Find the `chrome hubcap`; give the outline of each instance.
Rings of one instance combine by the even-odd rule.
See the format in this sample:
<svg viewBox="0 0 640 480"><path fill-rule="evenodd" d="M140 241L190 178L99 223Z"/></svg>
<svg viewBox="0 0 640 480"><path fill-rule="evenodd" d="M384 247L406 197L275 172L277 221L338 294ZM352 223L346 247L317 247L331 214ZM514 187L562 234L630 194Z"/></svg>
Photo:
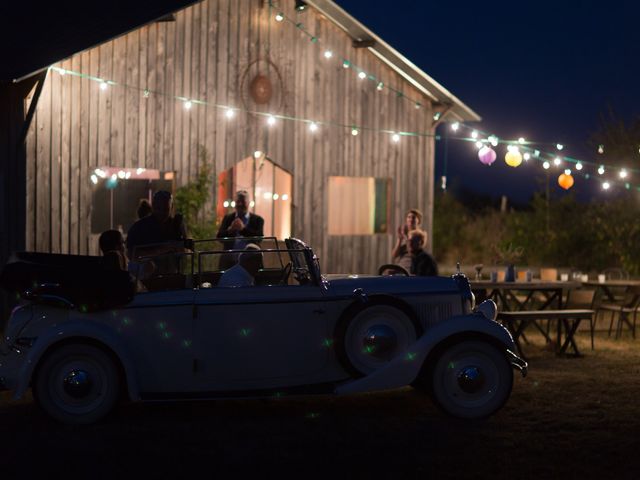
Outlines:
<svg viewBox="0 0 640 480"><path fill-rule="evenodd" d="M477 393L482 389L485 384L486 379L484 373L476 366L470 365L460 369L457 376L458 385L463 392L470 394Z"/></svg>
<svg viewBox="0 0 640 480"><path fill-rule="evenodd" d="M374 357L381 359L390 359L396 351L398 346L398 339L394 330L389 325L375 325L368 328L363 339L364 352Z"/></svg>
<svg viewBox="0 0 640 480"><path fill-rule="evenodd" d="M89 395L93 387L92 379L87 371L80 369L73 369L66 374L63 379L63 387L66 394L75 399L83 398Z"/></svg>

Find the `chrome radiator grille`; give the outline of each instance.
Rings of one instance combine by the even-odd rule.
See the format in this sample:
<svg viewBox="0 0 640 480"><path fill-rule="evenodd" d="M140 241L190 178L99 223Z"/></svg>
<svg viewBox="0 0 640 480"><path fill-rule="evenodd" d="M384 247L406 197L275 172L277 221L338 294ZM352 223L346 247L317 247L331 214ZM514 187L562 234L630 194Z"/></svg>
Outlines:
<svg viewBox="0 0 640 480"><path fill-rule="evenodd" d="M423 328L427 329L435 324L452 316L452 307L450 303L446 302L430 302L428 303L421 303L416 306L416 312Z"/></svg>

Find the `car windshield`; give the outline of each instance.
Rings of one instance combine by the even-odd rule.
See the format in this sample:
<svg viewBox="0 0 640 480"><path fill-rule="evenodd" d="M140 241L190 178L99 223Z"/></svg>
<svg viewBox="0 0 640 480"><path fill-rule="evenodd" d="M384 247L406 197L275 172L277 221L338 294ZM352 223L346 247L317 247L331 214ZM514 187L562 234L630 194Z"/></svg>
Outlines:
<svg viewBox="0 0 640 480"><path fill-rule="evenodd" d="M187 242L187 247L176 251L139 257L131 265L130 269L138 283L138 291L156 291L195 288L212 288L217 286L222 276L228 271L240 263L242 256L255 252L260 257L253 276L254 285L302 285L315 284L319 278L313 254L303 242L295 239L286 239L284 243L273 237L244 237L242 238L228 238L210 239Z"/></svg>

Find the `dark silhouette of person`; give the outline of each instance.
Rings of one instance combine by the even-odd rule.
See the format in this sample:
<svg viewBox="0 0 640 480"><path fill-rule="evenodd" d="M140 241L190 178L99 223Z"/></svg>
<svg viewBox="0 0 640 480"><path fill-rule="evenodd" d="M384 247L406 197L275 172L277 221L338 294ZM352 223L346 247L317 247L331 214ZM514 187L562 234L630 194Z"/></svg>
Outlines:
<svg viewBox="0 0 640 480"><path fill-rule="evenodd" d="M127 271L127 260L125 252L125 246L124 239L121 232L118 230L107 230L100 235L99 240L99 247L103 254L102 265L104 269L111 270L120 270Z"/></svg>
<svg viewBox="0 0 640 480"><path fill-rule="evenodd" d="M130 228L128 232L126 244L129 258L133 260L140 255L135 252L135 248L145 245L167 243L182 241L186 239L186 229L181 215L172 216L172 197L170 193L166 191L159 191L154 194L151 206L152 208L152 214L137 220ZM155 255L165 253L167 249L160 246L150 250L145 249L145 255Z"/></svg>
<svg viewBox="0 0 640 480"><path fill-rule="evenodd" d="M141 219L153 213L152 207L148 200L144 199L141 199L138 206L137 211L137 215L138 219Z"/></svg>
<svg viewBox="0 0 640 480"><path fill-rule="evenodd" d="M418 276L438 276L438 267L436 262L431 255L427 253L424 249L427 243L427 235L424 231L417 229L408 232L407 237L407 249L411 256L411 265L410 274Z"/></svg>

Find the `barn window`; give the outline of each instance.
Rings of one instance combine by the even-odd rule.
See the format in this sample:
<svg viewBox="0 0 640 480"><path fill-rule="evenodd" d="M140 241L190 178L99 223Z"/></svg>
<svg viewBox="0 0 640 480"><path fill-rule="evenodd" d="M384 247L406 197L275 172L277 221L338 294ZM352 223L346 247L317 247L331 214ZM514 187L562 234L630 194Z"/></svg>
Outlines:
<svg viewBox="0 0 640 480"><path fill-rule="evenodd" d="M233 211L233 202L236 190L246 190L249 194L251 205L250 211L263 217L264 221L264 235L283 239L291 236L292 209L292 175L276 164L262 152L255 152L254 154L242 160L229 169L221 173L218 178L218 195L216 208L218 219L221 220L224 215Z"/></svg>
<svg viewBox="0 0 640 480"><path fill-rule="evenodd" d="M388 229L391 179L368 177L351 177L333 176L329 177L328 202L328 229L330 235L365 235L379 233L387 233Z"/></svg>

